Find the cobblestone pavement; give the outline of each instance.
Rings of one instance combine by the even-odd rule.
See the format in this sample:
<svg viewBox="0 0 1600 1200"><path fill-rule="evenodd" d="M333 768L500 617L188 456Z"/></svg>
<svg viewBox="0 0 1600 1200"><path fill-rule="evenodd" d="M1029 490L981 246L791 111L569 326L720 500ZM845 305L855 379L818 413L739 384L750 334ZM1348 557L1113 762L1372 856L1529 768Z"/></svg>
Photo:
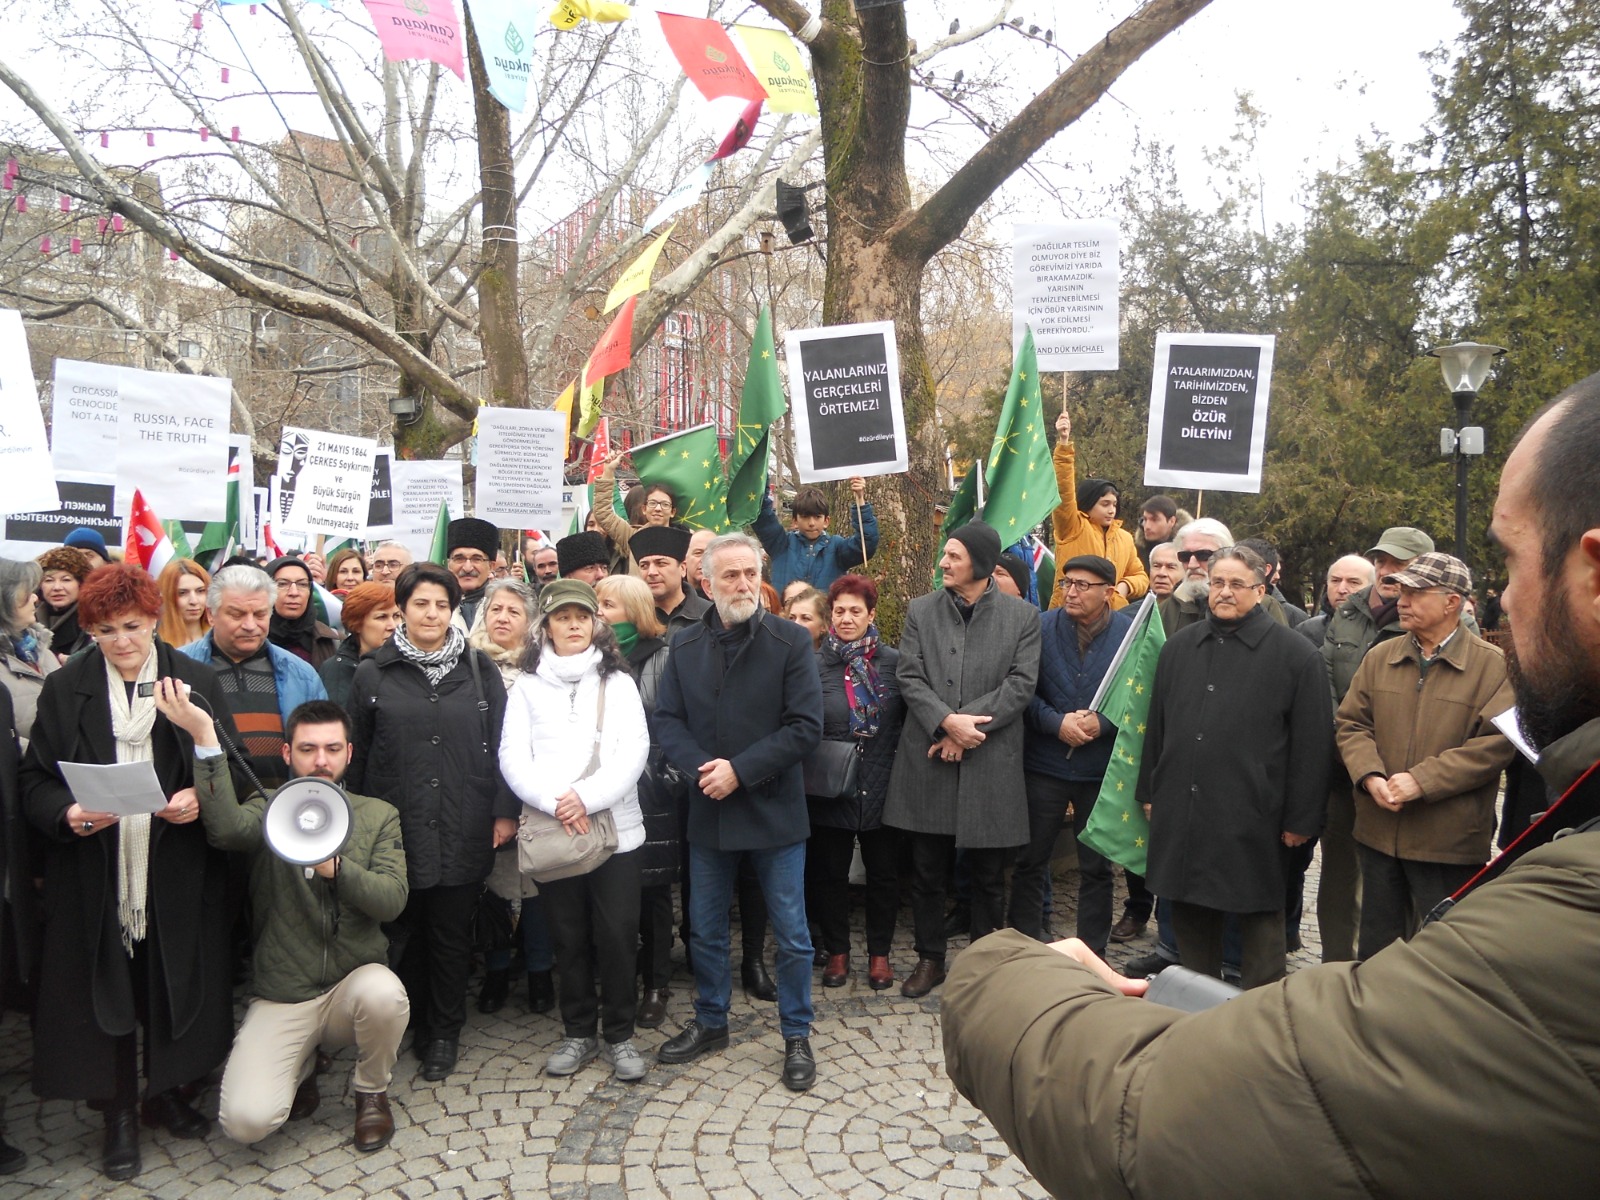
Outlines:
<svg viewBox="0 0 1600 1200"><path fill-rule="evenodd" d="M749 1001L735 987L729 1049L681 1067L654 1066L641 1084L618 1084L598 1060L566 1080L546 1077L541 1066L561 1036L555 1015L529 1015L520 985L498 1015L480 1016L470 1001L459 1069L441 1084L420 1080L415 1059L403 1053L390 1089L398 1133L389 1148L363 1156L349 1146L354 1106L347 1086L353 1050L337 1056L315 1117L286 1127L254 1148L235 1145L215 1129L204 1142L182 1142L149 1130L143 1137L144 1172L133 1183L112 1184L98 1173L101 1120L80 1103L35 1100L28 1087L29 1034L24 1020L11 1013L0 1024L0 1087L9 1139L30 1154L26 1171L0 1181L0 1199L149 1195L166 1200L255 1200L259 1197L549 1197L553 1200L785 1200L796 1197L950 1199L1046 1198L980 1113L955 1093L943 1070L937 991L919 1002L867 988L858 907L852 977L843 989L814 988L819 1081L809 1093L790 1094L778 1079L782 1049L774 1005ZM650 1053L691 1014L691 984L679 961L666 1025L637 1039ZM1070 868L1057 875L1055 929L1070 933L1077 875ZM914 966L907 909L902 911L893 964L900 979ZM1291 969L1316 962L1315 921L1308 897L1304 949L1292 957ZM1149 935L1111 953L1114 960L1151 949ZM201 1107L215 1114L214 1088Z"/></svg>

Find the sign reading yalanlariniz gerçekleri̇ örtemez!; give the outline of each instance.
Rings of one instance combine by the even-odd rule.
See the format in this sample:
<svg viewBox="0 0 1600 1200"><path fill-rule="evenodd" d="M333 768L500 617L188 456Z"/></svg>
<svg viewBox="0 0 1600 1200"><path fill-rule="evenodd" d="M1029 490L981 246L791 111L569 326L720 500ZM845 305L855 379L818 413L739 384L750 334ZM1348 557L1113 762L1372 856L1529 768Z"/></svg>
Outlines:
<svg viewBox="0 0 1600 1200"><path fill-rule="evenodd" d="M1144 483L1148 485L1260 493L1267 426L1269 390L1275 339L1270 335L1160 333L1156 341Z"/></svg>
<svg viewBox="0 0 1600 1200"><path fill-rule="evenodd" d="M796 464L801 482L818 482L907 471L908 453L900 391L898 356L893 322L875 322L790 331L784 336L796 441Z"/></svg>

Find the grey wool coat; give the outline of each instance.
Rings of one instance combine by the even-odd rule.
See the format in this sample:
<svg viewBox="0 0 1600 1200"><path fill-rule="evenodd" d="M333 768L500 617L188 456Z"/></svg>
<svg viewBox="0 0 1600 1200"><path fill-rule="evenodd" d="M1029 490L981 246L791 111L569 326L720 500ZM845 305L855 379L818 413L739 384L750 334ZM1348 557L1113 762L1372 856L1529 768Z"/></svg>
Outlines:
<svg viewBox="0 0 1600 1200"><path fill-rule="evenodd" d="M957 846L965 848L1002 848L1023 845L1029 838L1023 771L1023 714L1034 693L1040 659L1040 611L1026 602L1001 593L991 584L976 603L969 622L964 622L950 590L943 589L910 602L902 634L897 675L907 710L884 813L884 823L907 831L955 836ZM990 715L994 719L982 728L987 740L954 764L926 757L940 724L953 713Z"/></svg>

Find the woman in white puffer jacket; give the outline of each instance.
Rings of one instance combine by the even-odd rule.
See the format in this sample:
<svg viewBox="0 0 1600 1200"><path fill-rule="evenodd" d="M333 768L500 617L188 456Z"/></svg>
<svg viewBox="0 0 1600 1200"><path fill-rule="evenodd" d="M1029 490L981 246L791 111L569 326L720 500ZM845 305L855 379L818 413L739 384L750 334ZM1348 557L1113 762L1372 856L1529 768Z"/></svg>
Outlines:
<svg viewBox="0 0 1600 1200"><path fill-rule="evenodd" d="M569 1076L600 1055L622 1081L635 1081L646 1075L647 1063L632 1042L637 1001L636 956L640 902L639 848L646 838L636 790L649 750L649 734L638 692L610 629L595 617L599 605L589 584L561 579L546 586L539 595L539 624L524 671L509 693L500 750L501 775L526 806L554 817L575 832L587 831L589 815L609 810L616 827L619 847L604 863L586 874L539 884L553 938L565 1039L546 1061L547 1074ZM599 996L595 989L596 964L600 979Z"/></svg>

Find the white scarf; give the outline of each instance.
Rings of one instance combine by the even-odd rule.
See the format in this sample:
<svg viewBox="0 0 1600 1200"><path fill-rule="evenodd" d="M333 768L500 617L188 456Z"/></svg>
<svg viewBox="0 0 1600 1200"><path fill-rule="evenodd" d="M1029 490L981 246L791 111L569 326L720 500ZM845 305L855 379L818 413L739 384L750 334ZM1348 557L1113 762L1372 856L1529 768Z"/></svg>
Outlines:
<svg viewBox="0 0 1600 1200"><path fill-rule="evenodd" d="M146 938L151 814L124 815L119 822L118 916L124 948L131 956L135 944ZM125 682L107 658L106 663L112 727L118 763L153 761L152 730L158 712L153 696L139 696L138 684L153 683L157 677L157 655L154 643L135 680L134 697L130 703Z"/></svg>

